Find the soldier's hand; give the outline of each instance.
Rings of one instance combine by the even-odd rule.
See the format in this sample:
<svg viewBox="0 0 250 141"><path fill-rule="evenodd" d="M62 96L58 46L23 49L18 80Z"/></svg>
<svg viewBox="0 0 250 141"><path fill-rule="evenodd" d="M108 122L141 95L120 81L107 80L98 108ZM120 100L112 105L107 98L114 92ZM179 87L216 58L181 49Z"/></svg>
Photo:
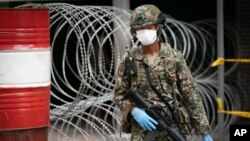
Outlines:
<svg viewBox="0 0 250 141"><path fill-rule="evenodd" d="M213 141L213 140L210 134L206 134L202 136L203 140L204 141Z"/></svg>
<svg viewBox="0 0 250 141"><path fill-rule="evenodd" d="M131 114L133 117L137 122L144 130L148 130L151 131L156 129L156 126L154 125L158 125L158 122L156 121L147 114L143 109L135 107L131 113Z"/></svg>

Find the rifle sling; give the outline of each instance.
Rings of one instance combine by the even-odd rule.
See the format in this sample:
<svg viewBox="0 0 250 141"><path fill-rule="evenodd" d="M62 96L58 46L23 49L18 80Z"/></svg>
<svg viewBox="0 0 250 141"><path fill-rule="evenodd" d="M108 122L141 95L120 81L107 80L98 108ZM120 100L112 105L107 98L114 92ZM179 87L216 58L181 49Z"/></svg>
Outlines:
<svg viewBox="0 0 250 141"><path fill-rule="evenodd" d="M170 105L166 100L156 88L153 84L152 81L150 74L150 72L148 67L144 62L143 65L147 79L148 79L150 86L159 98L161 100L163 101L161 102L165 102L164 103L169 109L173 115L174 117L174 112L172 107Z"/></svg>
<svg viewBox="0 0 250 141"><path fill-rule="evenodd" d="M175 112L176 109L173 109L170 105L162 95L156 88L153 84L152 81L151 77L150 76L150 72L148 67L147 64L143 63L143 65L147 79L148 79L150 86L162 102L166 103L165 104L169 109L173 116L173 118L177 125L180 131L181 131L181 127L179 118L175 116L178 116L176 115ZM174 97L173 96L174 100L174 108L178 108L176 106L176 96L173 95ZM174 90L173 85L171 85L173 90L172 90L174 94Z"/></svg>

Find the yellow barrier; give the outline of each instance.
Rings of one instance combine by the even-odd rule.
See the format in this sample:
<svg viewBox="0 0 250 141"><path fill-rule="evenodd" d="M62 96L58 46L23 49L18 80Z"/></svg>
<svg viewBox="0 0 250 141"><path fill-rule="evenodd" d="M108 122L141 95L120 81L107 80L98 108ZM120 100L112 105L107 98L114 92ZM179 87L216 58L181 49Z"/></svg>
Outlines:
<svg viewBox="0 0 250 141"><path fill-rule="evenodd" d="M218 108L218 113L230 114L233 115L246 118L250 118L250 112L242 111L225 111L223 108L223 103L221 98L217 98Z"/></svg>
<svg viewBox="0 0 250 141"><path fill-rule="evenodd" d="M233 115L241 117L250 118L250 112L242 111L225 111L223 107L223 103L221 98L217 98L218 108L218 113L230 114ZM224 62L233 62L246 63L250 63L250 59L225 59L221 57L220 57L215 61L213 62L211 66L213 67L218 66L224 64Z"/></svg>
<svg viewBox="0 0 250 141"><path fill-rule="evenodd" d="M211 66L214 67L224 64L224 62L231 62L246 63L250 63L250 59L225 59L221 57L220 57L215 61L213 62Z"/></svg>

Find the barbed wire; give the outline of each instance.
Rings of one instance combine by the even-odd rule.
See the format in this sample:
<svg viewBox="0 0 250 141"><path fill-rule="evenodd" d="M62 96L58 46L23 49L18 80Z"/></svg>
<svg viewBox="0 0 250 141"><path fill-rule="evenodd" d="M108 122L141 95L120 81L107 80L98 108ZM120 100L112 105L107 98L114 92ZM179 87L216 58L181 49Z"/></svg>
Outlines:
<svg viewBox="0 0 250 141"><path fill-rule="evenodd" d="M134 39L130 32L129 26L130 10L117 8L108 6L78 6L65 3L48 3L46 4L36 4L22 5L15 8L23 8L27 7L38 8L48 8L50 13L51 46L52 56L51 76L52 80L50 117L51 121L50 130L50 139L54 141L59 140L109 140L116 141L129 139L129 135L119 136L122 117L120 111L115 105L112 99L114 94L115 81L115 77L121 57L133 46L137 45L138 41ZM207 112L214 134L217 130L218 126L217 121L217 105L216 101L217 95L217 69L209 67L217 57L216 36L216 23L212 20L200 21L189 23L179 21L168 15L166 18L166 22L163 26L160 39L161 41L170 43L172 47L178 49L183 53L196 82ZM244 94L243 90L236 79L232 80L226 77L232 77L237 64L225 65L225 75L226 79L225 88L225 109L230 110L237 110L241 109L240 95ZM230 26L225 26L225 33L226 37L230 42L227 47L234 53L225 55L231 58L237 58L238 54L237 50L239 46L237 35ZM235 121L236 117L229 115L225 115L225 130L229 129L229 125ZM197 137L193 137L189 140L197 140Z"/></svg>

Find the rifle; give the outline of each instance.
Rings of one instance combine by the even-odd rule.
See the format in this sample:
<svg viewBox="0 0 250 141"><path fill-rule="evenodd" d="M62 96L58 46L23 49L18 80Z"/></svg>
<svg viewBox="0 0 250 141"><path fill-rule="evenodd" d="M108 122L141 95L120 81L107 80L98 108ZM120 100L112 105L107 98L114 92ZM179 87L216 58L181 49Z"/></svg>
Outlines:
<svg viewBox="0 0 250 141"><path fill-rule="evenodd" d="M139 94L137 89L133 88L132 87L124 97L124 99L128 99L130 102L134 103L136 107L139 107L145 109L145 112L153 118L158 122L158 124L156 128L156 131L150 132L145 136L144 141L152 141L156 137L159 132L168 133L168 134L173 140L178 141L186 141L186 140L179 132L172 128L171 129L171 124L166 118L168 114L167 113L166 109L163 108L161 111L159 111L149 106L142 96Z"/></svg>

